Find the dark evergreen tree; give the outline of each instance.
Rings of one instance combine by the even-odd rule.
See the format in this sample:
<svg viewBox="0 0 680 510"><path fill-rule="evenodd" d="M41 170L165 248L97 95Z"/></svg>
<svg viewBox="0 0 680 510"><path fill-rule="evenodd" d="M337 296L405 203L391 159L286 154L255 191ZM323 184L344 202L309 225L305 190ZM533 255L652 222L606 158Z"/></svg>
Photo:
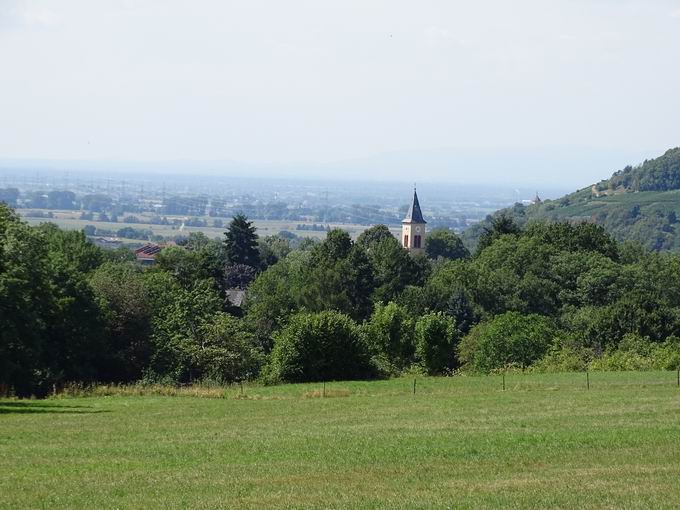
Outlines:
<svg viewBox="0 0 680 510"><path fill-rule="evenodd" d="M259 269L261 264L257 233L256 229L244 214L236 214L230 223L228 229L225 233L225 238L224 242L226 250L227 261L231 264L244 264Z"/></svg>

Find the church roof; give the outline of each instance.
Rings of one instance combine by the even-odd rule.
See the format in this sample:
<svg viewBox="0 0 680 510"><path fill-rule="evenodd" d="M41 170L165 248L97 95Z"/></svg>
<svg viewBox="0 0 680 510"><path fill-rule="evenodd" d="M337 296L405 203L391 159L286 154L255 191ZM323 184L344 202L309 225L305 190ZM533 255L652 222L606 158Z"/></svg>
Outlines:
<svg viewBox="0 0 680 510"><path fill-rule="evenodd" d="M418 198L415 188L412 202L407 212L406 216L403 220L403 223L418 223L425 224L426 222L423 217Z"/></svg>

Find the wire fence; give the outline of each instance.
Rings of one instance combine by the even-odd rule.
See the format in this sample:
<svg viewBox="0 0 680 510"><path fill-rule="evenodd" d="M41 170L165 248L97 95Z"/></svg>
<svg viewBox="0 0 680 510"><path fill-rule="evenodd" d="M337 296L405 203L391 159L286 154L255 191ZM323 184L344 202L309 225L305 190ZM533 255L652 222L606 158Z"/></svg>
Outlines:
<svg viewBox="0 0 680 510"><path fill-rule="evenodd" d="M530 373L515 371L502 372L486 375L464 375L460 374L444 377L431 377L419 375L404 376L390 379L359 381L327 381L269 386L254 382L243 381L228 385L207 382L182 385L171 385L136 383L130 384L91 384L73 383L54 388L49 397L54 398L119 396L153 396L272 400L277 399L324 398L359 396L462 396L473 396L481 393L543 391L613 391L648 388L680 388L680 370L670 371L603 372L599 371L562 373ZM13 398L13 392L10 386L0 384L0 398Z"/></svg>

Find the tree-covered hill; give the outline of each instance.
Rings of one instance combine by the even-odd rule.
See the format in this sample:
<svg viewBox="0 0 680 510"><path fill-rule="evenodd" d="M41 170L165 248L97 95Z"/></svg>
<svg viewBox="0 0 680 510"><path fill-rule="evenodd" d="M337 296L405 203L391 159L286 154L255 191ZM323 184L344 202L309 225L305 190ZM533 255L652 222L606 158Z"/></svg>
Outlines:
<svg viewBox="0 0 680 510"><path fill-rule="evenodd" d="M648 160L635 167L629 166L615 173L609 178L556 200L550 200L526 206L518 204L511 208L500 210L494 216L507 215L520 225L536 220L558 221L593 222L601 225L620 241L636 241L653 250L680 250L680 226L677 221L680 216L680 148L675 148L656 159ZM468 230L465 234L466 243L475 247L480 236L491 223L491 217L484 222Z"/></svg>

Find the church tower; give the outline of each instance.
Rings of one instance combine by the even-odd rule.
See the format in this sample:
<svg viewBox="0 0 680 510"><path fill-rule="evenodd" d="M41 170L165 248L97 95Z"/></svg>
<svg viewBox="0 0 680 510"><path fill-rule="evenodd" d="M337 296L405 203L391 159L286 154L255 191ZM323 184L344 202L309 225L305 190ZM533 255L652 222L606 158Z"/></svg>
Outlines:
<svg viewBox="0 0 680 510"><path fill-rule="evenodd" d="M407 212L406 216L402 222L402 246L408 250L412 254L417 254L424 253L426 230L426 222L423 217L415 187L414 188L414 193L411 205Z"/></svg>

